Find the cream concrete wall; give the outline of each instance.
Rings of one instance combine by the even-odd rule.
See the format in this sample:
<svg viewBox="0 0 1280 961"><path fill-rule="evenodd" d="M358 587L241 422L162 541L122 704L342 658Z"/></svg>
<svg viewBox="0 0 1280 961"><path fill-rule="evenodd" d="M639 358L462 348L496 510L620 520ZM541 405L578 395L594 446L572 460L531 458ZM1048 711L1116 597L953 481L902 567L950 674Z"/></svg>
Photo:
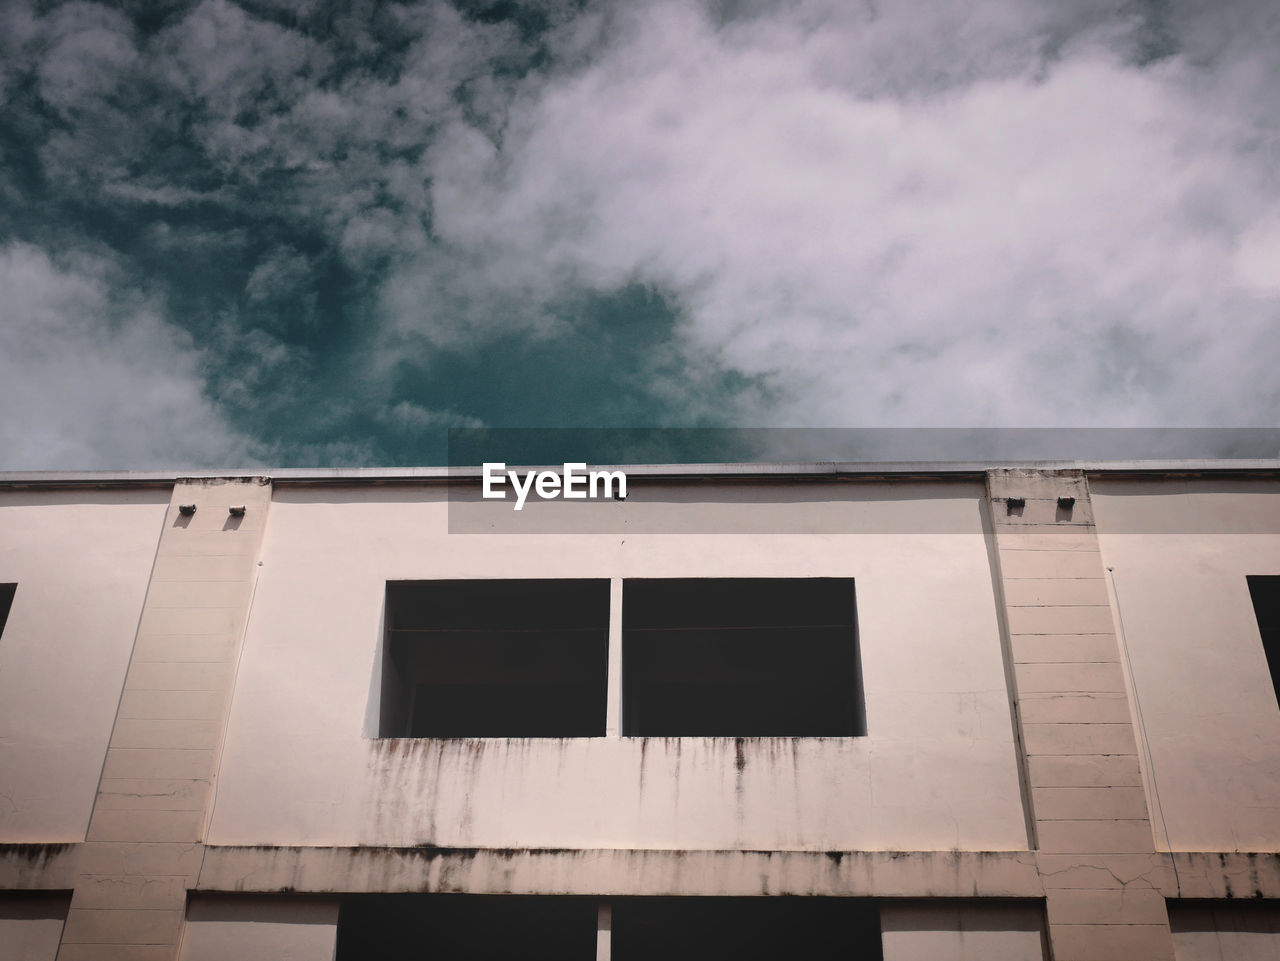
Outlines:
<svg viewBox="0 0 1280 961"><path fill-rule="evenodd" d="M53 961L56 956L68 906L68 898L64 896L5 896L0 893L0 961Z"/></svg>
<svg viewBox="0 0 1280 961"><path fill-rule="evenodd" d="M0 643L0 842L75 841L84 839L169 497L168 490L0 492L0 583L17 583L16 595Z"/></svg>
<svg viewBox="0 0 1280 961"><path fill-rule="evenodd" d="M1041 903L1008 902L942 901L933 902L881 902L880 909L884 961L1041 961L1046 957L1044 949L1044 909Z"/></svg>
<svg viewBox="0 0 1280 961"><path fill-rule="evenodd" d="M179 957L181 961L333 961L336 949L339 902L333 899L307 899L264 896L203 896L192 899L188 906L186 927Z"/></svg>
<svg viewBox="0 0 1280 961"><path fill-rule="evenodd" d="M208 840L214 844L354 844L537 847L1015 850L1027 847L987 540L982 533L982 485L755 486L749 493L634 485L624 505L530 504L536 523L592 525L592 506L621 512L639 528L663 523L673 508L731 500L742 517L808 533L791 535L565 534L451 535L441 488L277 488L238 676ZM378 740L364 736L376 674L386 580L395 578L826 576L855 578L869 737L845 739L682 739ZM878 533L836 535L822 530L874 530Z"/></svg>
<svg viewBox="0 0 1280 961"><path fill-rule="evenodd" d="M1246 581L1249 574L1280 574L1280 484L1273 481L1169 480L1150 482L1096 480L1091 484L1103 560L1112 572L1151 762L1145 771L1157 844L1164 850L1280 851L1280 717Z"/></svg>

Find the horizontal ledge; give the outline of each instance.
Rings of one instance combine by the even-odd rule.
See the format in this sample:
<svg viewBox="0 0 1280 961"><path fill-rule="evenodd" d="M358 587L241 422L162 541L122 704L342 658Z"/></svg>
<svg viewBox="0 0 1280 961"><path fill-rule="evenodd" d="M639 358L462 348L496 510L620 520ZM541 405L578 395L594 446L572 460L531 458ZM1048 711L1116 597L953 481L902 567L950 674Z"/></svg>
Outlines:
<svg viewBox="0 0 1280 961"><path fill-rule="evenodd" d="M197 885L198 891L315 893L436 892L504 894L746 896L777 895L909 897L1043 897L1034 852L884 851L879 852L719 850L387 847L293 847L208 845Z"/></svg>
<svg viewBox="0 0 1280 961"><path fill-rule="evenodd" d="M1068 871L1100 871L1121 885L1144 881L1167 898L1256 900L1280 898L1280 851L1194 851L1158 852L1140 857L1146 868L1120 869L1136 856L1112 852L1093 855L1026 851L800 851L528 848L518 849L364 846L208 845L194 889L209 892L363 893L425 891L593 894L786 895L905 897L1043 897L1046 893L1036 866L1041 859L1049 877ZM118 878L119 874L83 870L80 861L86 843L7 843L0 843L0 889L69 892L82 880ZM182 872L145 875L150 879L191 878ZM147 849L175 844L107 845Z"/></svg>

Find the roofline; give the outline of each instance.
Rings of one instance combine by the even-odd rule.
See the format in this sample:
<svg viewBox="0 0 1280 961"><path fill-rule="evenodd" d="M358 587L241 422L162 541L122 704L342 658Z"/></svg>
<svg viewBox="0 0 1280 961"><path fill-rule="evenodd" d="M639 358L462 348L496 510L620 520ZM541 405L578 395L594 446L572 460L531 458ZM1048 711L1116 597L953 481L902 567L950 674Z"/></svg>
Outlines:
<svg viewBox="0 0 1280 961"><path fill-rule="evenodd" d="M624 470L629 479L664 481L766 480L777 481L867 480L885 478L955 480L981 480L990 469L1022 469L1042 471L1078 470L1093 476L1235 476L1280 475L1280 459L1177 459L1169 460L1102 461L1056 460L752 463L592 465L595 470ZM167 487L180 479L265 477L282 486L381 484L442 484L454 481L475 481L481 476L481 467L347 468L255 468L224 470L180 470L0 471L0 488L62 488ZM512 465L512 469L557 469L563 465Z"/></svg>

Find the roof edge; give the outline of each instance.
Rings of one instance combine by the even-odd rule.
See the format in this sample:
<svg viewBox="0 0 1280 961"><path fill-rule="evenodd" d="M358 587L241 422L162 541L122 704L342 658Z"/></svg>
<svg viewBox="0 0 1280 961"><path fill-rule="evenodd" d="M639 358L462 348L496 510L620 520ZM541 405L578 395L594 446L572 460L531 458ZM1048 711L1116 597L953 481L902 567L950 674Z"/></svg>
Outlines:
<svg viewBox="0 0 1280 961"><path fill-rule="evenodd" d="M1076 470L1092 475L1178 476L1201 475L1280 475L1280 459L1193 459L1183 460L1086 461L1062 460L748 463L592 465L597 470L625 470L629 479L680 480L848 480L893 477L951 479L982 478L988 470L1024 469L1049 471ZM252 468L225 470L177 470L0 471L0 488L44 488L165 487L181 479L268 477L277 485L370 484L436 484L479 479L481 467L345 468ZM512 465L512 470L555 469L563 465Z"/></svg>

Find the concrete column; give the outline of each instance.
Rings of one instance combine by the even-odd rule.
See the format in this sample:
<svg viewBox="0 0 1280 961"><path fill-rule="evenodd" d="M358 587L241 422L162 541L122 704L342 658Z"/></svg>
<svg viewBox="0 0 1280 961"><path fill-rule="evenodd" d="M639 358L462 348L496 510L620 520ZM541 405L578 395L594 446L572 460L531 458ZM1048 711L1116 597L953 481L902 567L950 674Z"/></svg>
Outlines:
<svg viewBox="0 0 1280 961"><path fill-rule="evenodd" d="M622 671L622 607L623 583L621 578L612 578L610 589L610 607L608 637L608 675L606 737L619 737L622 730L622 700L623 694Z"/></svg>
<svg viewBox="0 0 1280 961"><path fill-rule="evenodd" d="M1016 691L1015 696L1046 904L1049 936L1055 961L1172 961L1173 948L1165 902L1156 882L1164 860L1156 852L1139 763L1136 737L1086 480L1079 471L996 470L988 472L988 502L993 524Z"/></svg>
<svg viewBox="0 0 1280 961"><path fill-rule="evenodd" d="M250 605L271 491L265 478L181 480L175 484L108 749L57 961L173 961L177 956L188 888L192 887L202 859L202 845L243 632ZM229 513L230 507L246 508L240 517ZM195 513L183 513L182 505L194 505Z"/></svg>
<svg viewBox="0 0 1280 961"><path fill-rule="evenodd" d="M611 955L611 902L602 900L598 906L597 927L596 961L610 961Z"/></svg>

